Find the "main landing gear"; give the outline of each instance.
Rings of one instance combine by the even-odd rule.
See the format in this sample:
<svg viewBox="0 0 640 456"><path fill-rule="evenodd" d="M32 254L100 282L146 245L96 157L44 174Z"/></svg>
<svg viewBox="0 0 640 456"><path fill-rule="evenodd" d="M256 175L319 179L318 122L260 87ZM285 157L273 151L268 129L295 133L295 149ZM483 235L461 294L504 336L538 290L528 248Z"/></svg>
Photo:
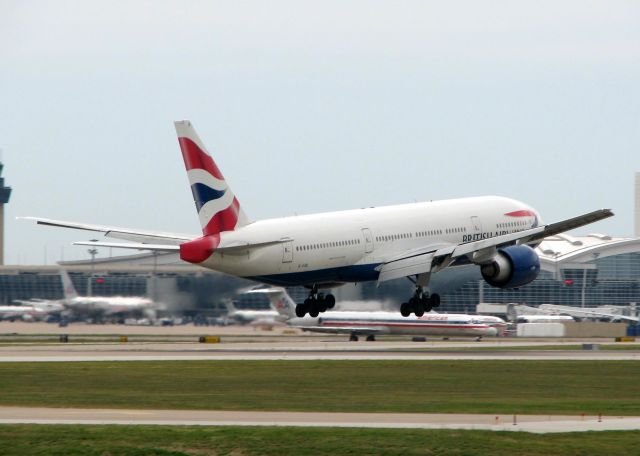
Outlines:
<svg viewBox="0 0 640 456"><path fill-rule="evenodd" d="M437 294L426 294L421 286L416 286L416 290L413 297L407 302L401 304L400 311L403 317L408 317L412 312L418 317L423 316L425 312L428 312L440 305L440 296Z"/></svg>
<svg viewBox="0 0 640 456"><path fill-rule="evenodd" d="M302 304L298 304L295 310L296 316L302 318L308 313L311 317L317 317L321 313L333 308L335 305L335 297L331 294L318 293L317 287L314 286L308 298Z"/></svg>

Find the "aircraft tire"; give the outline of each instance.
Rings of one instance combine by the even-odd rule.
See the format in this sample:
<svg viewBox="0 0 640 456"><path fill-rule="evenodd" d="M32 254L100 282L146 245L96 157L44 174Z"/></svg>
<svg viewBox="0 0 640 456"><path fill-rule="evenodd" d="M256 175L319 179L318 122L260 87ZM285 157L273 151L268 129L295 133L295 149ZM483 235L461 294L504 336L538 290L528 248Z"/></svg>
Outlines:
<svg viewBox="0 0 640 456"><path fill-rule="evenodd" d="M440 303L440 298L439 294L435 294L434 292L429 298L429 303L431 307L431 308L435 308L439 307Z"/></svg>
<svg viewBox="0 0 640 456"><path fill-rule="evenodd" d="M330 294L325 295L325 299L326 309L333 309L335 305L336 301L334 295Z"/></svg>
<svg viewBox="0 0 640 456"><path fill-rule="evenodd" d="M356 342L358 341L358 336L355 334L351 334L349 340L349 341Z"/></svg>
<svg viewBox="0 0 640 456"><path fill-rule="evenodd" d="M297 304L296 307L295 312L297 317L301 318L305 316L306 314L306 307L308 307L304 304Z"/></svg>
<svg viewBox="0 0 640 456"><path fill-rule="evenodd" d="M420 305L416 307L414 312L417 317L421 317L424 315L425 311L425 310L424 306Z"/></svg>
<svg viewBox="0 0 640 456"><path fill-rule="evenodd" d="M409 303L402 303L400 307L400 312L403 317L409 317L411 313L411 307Z"/></svg>
<svg viewBox="0 0 640 456"><path fill-rule="evenodd" d="M366 337L366 341L370 342L374 342L375 340L375 335L371 334Z"/></svg>
<svg viewBox="0 0 640 456"><path fill-rule="evenodd" d="M312 305L309 311L309 315L314 318L318 317L318 316L320 312L319 307L318 309L317 305Z"/></svg>

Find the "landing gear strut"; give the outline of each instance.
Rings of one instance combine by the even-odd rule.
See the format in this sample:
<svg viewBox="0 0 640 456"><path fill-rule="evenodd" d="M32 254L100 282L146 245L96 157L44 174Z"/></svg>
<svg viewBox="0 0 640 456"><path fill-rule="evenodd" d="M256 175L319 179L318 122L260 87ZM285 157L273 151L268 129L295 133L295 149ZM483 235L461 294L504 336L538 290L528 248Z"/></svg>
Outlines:
<svg viewBox="0 0 640 456"><path fill-rule="evenodd" d="M425 312L428 312L440 305L440 296L434 293L430 295L423 290L422 286L417 285L414 295L408 302L403 303L400 307L401 316L408 317L412 312L418 317L423 316Z"/></svg>
<svg viewBox="0 0 640 456"><path fill-rule="evenodd" d="M295 310L296 316L302 318L308 313L312 317L317 317L321 313L333 308L335 305L335 297L331 294L319 293L316 285L311 290L309 297L302 304L298 304Z"/></svg>

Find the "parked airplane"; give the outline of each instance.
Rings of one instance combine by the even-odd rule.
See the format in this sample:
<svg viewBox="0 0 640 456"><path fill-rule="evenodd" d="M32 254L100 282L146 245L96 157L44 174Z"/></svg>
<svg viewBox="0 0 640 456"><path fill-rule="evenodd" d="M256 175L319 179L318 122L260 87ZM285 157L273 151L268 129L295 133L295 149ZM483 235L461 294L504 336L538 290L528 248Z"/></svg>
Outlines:
<svg viewBox="0 0 640 456"><path fill-rule="evenodd" d="M264 310L253 310L237 309L231 300L224 301L228 311L227 317L241 324L250 324L256 326L269 326L282 325L284 320L276 309ZM253 291L249 291L250 294Z"/></svg>
<svg viewBox="0 0 640 456"><path fill-rule="evenodd" d="M59 300L34 299L30 300L19 301L22 306L26 308L33 308L42 313L58 313L71 314L75 316L80 314L89 316L98 317L109 316L114 314L135 312L154 313L154 305L153 301L145 297L131 296L79 296L66 270L61 270L60 274L63 288L63 299Z"/></svg>
<svg viewBox="0 0 640 456"><path fill-rule="evenodd" d="M289 295L284 288L259 289L254 291L268 294L273 307L286 319L286 323L290 326L299 328L305 331L327 333L350 334L350 341L357 341L359 335L365 335L368 341L374 341L376 335L385 334L434 336L449 337L473 337L494 336L503 331L506 324L503 320L497 317L481 317L472 315L427 313L420 317L412 316L399 318L397 312L379 311L328 311L320 317L297 317L295 312L297 305ZM481 319L490 318L486 322Z"/></svg>
<svg viewBox="0 0 640 456"><path fill-rule="evenodd" d="M515 322L518 323L559 323L571 321L576 321L573 317L566 315L554 315L550 314L546 315L541 315L537 314L535 315L517 315Z"/></svg>
<svg viewBox="0 0 640 456"><path fill-rule="evenodd" d="M18 305L2 305L0 308L0 321L5 320L13 321L18 319L23 320L28 320L32 319L37 311L34 307L30 306Z"/></svg>
<svg viewBox="0 0 640 456"><path fill-rule="evenodd" d="M40 224L100 232L109 237L132 242L79 242L75 244L173 252L179 252L182 260L225 273L279 286L305 286L310 290L308 299L295 309L300 318L308 313L314 317L335 305L335 297L322 291L348 282L383 281L406 277L414 283L413 296L399 308L403 316L420 316L440 304L440 296L427 292L431 275L447 267L466 264L478 265L485 280L494 287L517 288L535 280L540 270L539 258L530 245L537 245L543 238L586 225L613 215L611 210L603 209L549 225L542 224L539 213L530 206L510 198L488 196L315 214L250 222L237 199L188 120L174 123L202 228L202 236L167 233L28 217Z"/></svg>

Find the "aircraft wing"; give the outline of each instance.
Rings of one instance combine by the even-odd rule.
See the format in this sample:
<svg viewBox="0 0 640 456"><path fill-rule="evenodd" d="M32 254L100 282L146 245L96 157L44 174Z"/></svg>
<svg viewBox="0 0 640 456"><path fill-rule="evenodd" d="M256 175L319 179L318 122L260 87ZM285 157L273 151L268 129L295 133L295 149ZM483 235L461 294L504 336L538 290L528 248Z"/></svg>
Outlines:
<svg viewBox="0 0 640 456"><path fill-rule="evenodd" d="M474 262L479 263L494 256L496 248L517 244L527 244L604 219L614 215L610 209L601 209L569 219L551 224L517 232L459 244L437 244L407 251L402 254L389 259L377 268L380 273L378 282L415 275L426 274L445 268L456 259L463 256L470 256Z"/></svg>
<svg viewBox="0 0 640 456"><path fill-rule="evenodd" d="M147 230L132 229L102 225L73 222L34 217L18 217L22 219L35 221L38 224L59 227L90 231L95 232L102 232L107 237L147 244L165 244L178 246L180 244L194 239L199 236L195 235L181 234Z"/></svg>

